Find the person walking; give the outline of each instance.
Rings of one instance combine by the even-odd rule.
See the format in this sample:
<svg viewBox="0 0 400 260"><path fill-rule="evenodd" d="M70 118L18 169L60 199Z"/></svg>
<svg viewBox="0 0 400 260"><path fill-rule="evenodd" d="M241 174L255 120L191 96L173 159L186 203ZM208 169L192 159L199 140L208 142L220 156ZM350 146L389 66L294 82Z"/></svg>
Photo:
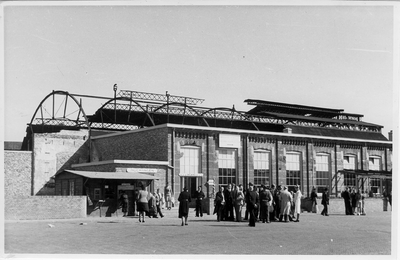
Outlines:
<svg viewBox="0 0 400 260"><path fill-rule="evenodd" d="M156 207L156 216L158 216L158 213L162 219L164 216L162 212L162 193L160 193L160 189L157 189L157 192L155 193Z"/></svg>
<svg viewBox="0 0 400 260"><path fill-rule="evenodd" d="M301 202L302 194L300 190L299 185L296 185L295 187L294 204L295 204L294 215L296 215L296 220L293 222L299 222L299 219L301 211Z"/></svg>
<svg viewBox="0 0 400 260"><path fill-rule="evenodd" d="M237 187L236 185L236 191L235 193L236 195L234 204L235 208L235 213L237 223L242 221L242 208L244 204L244 196L243 189L241 184L240 183Z"/></svg>
<svg viewBox="0 0 400 260"><path fill-rule="evenodd" d="M196 201L196 210L195 208L196 213L196 217L203 217L203 205L202 203L205 196L204 192L202 190L202 186L198 186L198 190L196 191L195 192L195 196L194 194Z"/></svg>
<svg viewBox="0 0 400 260"><path fill-rule="evenodd" d="M123 217L127 216L128 214L128 207L129 203L128 196L125 192L126 191L122 190L120 198L119 197L121 208L122 206Z"/></svg>
<svg viewBox="0 0 400 260"><path fill-rule="evenodd" d="M217 221L219 222L222 220L224 212L225 200L223 191L223 187L221 186L219 186L219 190L216 194L215 203L214 213L212 214L217 214Z"/></svg>
<svg viewBox="0 0 400 260"><path fill-rule="evenodd" d="M187 222L189 210L189 204L191 201L191 196L189 193L187 188L185 186L183 190L178 197L179 205L178 217L182 219L182 226L187 225L189 224Z"/></svg>
<svg viewBox="0 0 400 260"><path fill-rule="evenodd" d="M345 207L345 214L348 215L352 215L350 196L349 189L347 186L344 191L341 194L342 198L344 199Z"/></svg>
<svg viewBox="0 0 400 260"><path fill-rule="evenodd" d="M139 190L137 200L137 209L139 213L139 222L145 222L144 215L149 213L148 198L149 194L146 189L146 186L142 183L139 184L141 190Z"/></svg>
<svg viewBox="0 0 400 260"><path fill-rule="evenodd" d="M267 189L266 189L265 185L261 185L261 190L259 194L260 206L260 221L262 221L262 223L270 223L269 207L272 202L273 198L271 192Z"/></svg>
<svg viewBox="0 0 400 260"><path fill-rule="evenodd" d="M328 188L326 188L325 187L324 192L322 196L322 200L321 203L324 207L322 213L321 211L321 215L325 216L329 216L328 212L329 198Z"/></svg>
<svg viewBox="0 0 400 260"><path fill-rule="evenodd" d="M281 210L279 220L281 223L284 219L284 222L289 222L288 217L288 216L290 213L291 203L293 200L293 198L289 191L287 190L287 186L283 186L283 190L280 192Z"/></svg>
<svg viewBox="0 0 400 260"><path fill-rule="evenodd" d="M259 198L257 193L254 189L254 187L253 183L249 183L249 189L247 192L245 197L246 201L247 209L249 213L250 217L249 218L249 226L254 227L255 227L255 221L256 223L255 216L255 210L258 206L257 205L259 201Z"/></svg>

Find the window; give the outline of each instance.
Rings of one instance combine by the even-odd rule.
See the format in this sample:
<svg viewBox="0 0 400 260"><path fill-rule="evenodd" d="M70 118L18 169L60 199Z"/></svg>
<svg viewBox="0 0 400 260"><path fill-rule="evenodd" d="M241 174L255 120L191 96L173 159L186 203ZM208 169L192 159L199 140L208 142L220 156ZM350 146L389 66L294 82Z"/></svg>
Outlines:
<svg viewBox="0 0 400 260"><path fill-rule="evenodd" d="M198 174L200 171L200 148L196 146L185 146L180 148L183 155L180 159L180 172L186 175L194 174Z"/></svg>
<svg viewBox="0 0 400 260"><path fill-rule="evenodd" d="M94 195L93 200L100 200L101 193L101 189L99 188L95 188L94 191Z"/></svg>
<svg viewBox="0 0 400 260"><path fill-rule="evenodd" d="M266 185L270 185L270 153L267 151L255 151L254 154L254 184L257 186L264 184Z"/></svg>
<svg viewBox="0 0 400 260"><path fill-rule="evenodd" d="M381 169L381 158L377 156L370 156L369 159L369 170L380 171ZM381 180L378 178L371 178L370 181L370 189L371 189L373 193L381 193L380 189L381 185Z"/></svg>
<svg viewBox="0 0 400 260"><path fill-rule="evenodd" d="M370 156L369 159L369 170L371 170L380 171L381 169L381 158L377 156Z"/></svg>
<svg viewBox="0 0 400 260"><path fill-rule="evenodd" d="M344 163L344 169L351 170L356 170L356 156L354 155L346 155L345 157L344 155L344 160L343 165ZM355 187L356 185L356 176L353 174L345 173L344 176L344 185L347 186Z"/></svg>
<svg viewBox="0 0 400 260"><path fill-rule="evenodd" d="M316 159L316 185L317 193L323 193L325 188L329 189L330 185L331 175L329 169L329 155L327 154L317 154Z"/></svg>
<svg viewBox="0 0 400 260"><path fill-rule="evenodd" d="M69 183L69 195L71 196L75 195L75 182L72 180L70 180Z"/></svg>
<svg viewBox="0 0 400 260"><path fill-rule="evenodd" d="M300 175L301 177L300 170L300 153L294 152L289 152L287 153L286 154L286 183L288 187L288 190L293 190L294 192L294 186L296 185L300 185Z"/></svg>
<svg viewBox="0 0 400 260"><path fill-rule="evenodd" d="M218 181L219 179L219 185L226 186L230 183L236 183L236 151L234 150L219 150L218 162L219 172Z"/></svg>

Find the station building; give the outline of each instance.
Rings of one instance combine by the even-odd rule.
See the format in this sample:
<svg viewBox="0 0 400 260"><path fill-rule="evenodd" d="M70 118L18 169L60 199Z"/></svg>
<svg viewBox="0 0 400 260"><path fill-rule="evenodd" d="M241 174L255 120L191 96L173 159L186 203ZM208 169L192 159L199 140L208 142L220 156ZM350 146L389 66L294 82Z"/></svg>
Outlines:
<svg viewBox="0 0 400 260"><path fill-rule="evenodd" d="M209 108L198 106L204 100L195 98L122 90L118 94L115 86L114 98L110 98L92 115L86 115L82 103L76 98L108 99L100 97L72 94L62 91L54 91L44 98L37 108L27 129L22 148L33 152L31 195L86 196L88 214L102 206L109 216L117 212L119 194L124 190L132 199L140 183L146 184L153 193L157 188L164 192L170 186L175 201L185 186L193 195L198 186L202 186L206 195L205 212L211 212L214 196L219 186L225 186L229 183L243 184L245 189L250 181L258 185L287 185L291 191L298 184L304 196L309 196L314 186L320 194L327 187L332 197L339 197L345 187L354 187L380 196L384 190L391 191L392 165L392 142L381 133L382 126L362 121L363 115L347 113L342 109L335 109L251 99L244 100L252 108L247 111L238 111L234 108ZM45 117L41 111L46 102L55 102L56 97L62 97L62 104L73 103L78 107L79 115L72 121L65 110L62 117Z"/></svg>

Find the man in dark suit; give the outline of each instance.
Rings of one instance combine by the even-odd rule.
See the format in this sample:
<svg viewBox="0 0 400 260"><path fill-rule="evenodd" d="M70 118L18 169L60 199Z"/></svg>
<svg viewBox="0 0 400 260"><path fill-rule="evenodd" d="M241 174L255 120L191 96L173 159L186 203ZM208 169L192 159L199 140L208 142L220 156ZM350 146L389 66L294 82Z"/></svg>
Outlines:
<svg viewBox="0 0 400 260"><path fill-rule="evenodd" d="M273 198L271 193L263 184L261 187L261 190L259 194L260 206L260 221L262 221L262 223L270 223L270 217L269 208L272 202Z"/></svg>
<svg viewBox="0 0 400 260"><path fill-rule="evenodd" d="M234 221L233 208L233 200L231 195L232 191L232 184L228 184L227 188L224 191L224 196L226 201L225 208L225 220L228 221Z"/></svg>
<svg viewBox="0 0 400 260"><path fill-rule="evenodd" d="M350 200L351 200L350 195L348 188L347 186L345 189L345 191L343 191L341 195L344 200L345 206L345 211L346 215L352 215L352 212Z"/></svg>
<svg viewBox="0 0 400 260"><path fill-rule="evenodd" d="M247 209L250 215L249 224L249 226L255 227L255 219L256 221L254 210L258 207L257 205L259 201L259 199L258 195L254 189L254 185L251 183L249 183L249 189L246 194L246 201Z"/></svg>
<svg viewBox="0 0 400 260"><path fill-rule="evenodd" d="M321 215L325 216L329 216L328 211L329 199L329 195L328 188L326 188L325 187L324 192L322 196L322 200L321 203L324 207L323 212L322 210Z"/></svg>
<svg viewBox="0 0 400 260"><path fill-rule="evenodd" d="M205 197L205 195L202 190L202 187L200 186L198 186L198 190L196 191L195 192L194 196L196 200L196 217L203 217L202 202Z"/></svg>

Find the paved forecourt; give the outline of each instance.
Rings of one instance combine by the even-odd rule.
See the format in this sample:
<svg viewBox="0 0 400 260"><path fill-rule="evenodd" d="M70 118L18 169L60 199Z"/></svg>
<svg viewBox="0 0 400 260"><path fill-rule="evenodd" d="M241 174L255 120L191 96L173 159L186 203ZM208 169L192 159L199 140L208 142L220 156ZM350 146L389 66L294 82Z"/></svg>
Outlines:
<svg viewBox="0 0 400 260"><path fill-rule="evenodd" d="M5 221L5 254L98 254L127 255L170 254L177 255L188 254L201 255L214 254L251 254L260 255L267 254L324 255L391 255L391 212L374 212L364 216L347 216L343 214L335 214L325 217L318 214L302 213L299 223L289 222L290 223L274 222L269 224L257 222L255 227L249 227L247 222L216 222L216 215L206 215L202 218L196 216L191 208L188 226L181 226L181 220L177 218L177 208L170 211L164 210L165 217L156 219L146 218L145 223L139 223L138 217L90 217L82 219L22 221Z"/></svg>

